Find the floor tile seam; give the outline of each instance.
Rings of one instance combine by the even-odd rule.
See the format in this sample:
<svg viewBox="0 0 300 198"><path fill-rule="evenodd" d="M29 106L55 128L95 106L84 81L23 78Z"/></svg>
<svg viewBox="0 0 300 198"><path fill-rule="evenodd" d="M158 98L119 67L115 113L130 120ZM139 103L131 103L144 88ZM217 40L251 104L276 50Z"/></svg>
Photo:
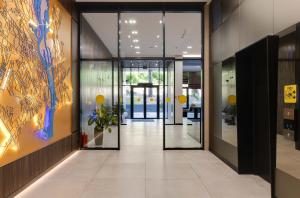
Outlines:
<svg viewBox="0 0 300 198"><path fill-rule="evenodd" d="M212 193L210 191L208 187L203 180L203 177L202 179L201 174L200 176L191 164L190 165L192 169L198 177L200 181L203 185L203 186L208 194L210 194L208 195L212 198L214 197Z"/></svg>
<svg viewBox="0 0 300 198"><path fill-rule="evenodd" d="M85 192L93 181L94 181L96 173L94 176L92 176L90 180L86 182L86 184L84 186L82 193L78 196L79 198L83 197L83 196ZM97 174L100 170L101 170L105 163L105 161L107 161L109 157L113 154L113 152L109 152L105 158L102 163L96 171Z"/></svg>

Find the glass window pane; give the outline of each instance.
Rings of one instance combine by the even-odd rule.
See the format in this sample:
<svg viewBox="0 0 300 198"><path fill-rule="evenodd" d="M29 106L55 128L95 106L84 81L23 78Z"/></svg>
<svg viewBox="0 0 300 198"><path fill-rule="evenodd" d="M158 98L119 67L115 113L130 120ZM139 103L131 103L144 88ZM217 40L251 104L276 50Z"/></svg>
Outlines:
<svg viewBox="0 0 300 198"><path fill-rule="evenodd" d="M202 56L202 13L166 13L165 18L165 30L166 34L165 36L166 50L165 48L166 53L166 57L177 57L179 56L189 58L191 57L196 58L201 58Z"/></svg>
<svg viewBox="0 0 300 198"><path fill-rule="evenodd" d="M120 24L120 47L121 57L163 57L163 35L162 13L121 13Z"/></svg>
<svg viewBox="0 0 300 198"><path fill-rule="evenodd" d="M113 81L112 65L112 61L81 61L80 78L80 82L81 86L80 90L81 104L81 125L82 133L87 136L87 140L84 146L90 148L107 148L118 147L118 134L117 113L115 110L115 106L113 101L115 97L112 95ZM108 110L106 116L111 116L117 123L110 123L111 133L108 129L104 129L98 130L99 134L95 129L95 123L89 126L90 119L96 119L96 115L94 113L95 110L103 109L104 108ZM96 96L103 96L103 105L97 104L96 101ZM102 117L98 119L104 119Z"/></svg>
<svg viewBox="0 0 300 198"><path fill-rule="evenodd" d="M133 118L144 118L144 88L138 87L134 87L136 88L133 88Z"/></svg>

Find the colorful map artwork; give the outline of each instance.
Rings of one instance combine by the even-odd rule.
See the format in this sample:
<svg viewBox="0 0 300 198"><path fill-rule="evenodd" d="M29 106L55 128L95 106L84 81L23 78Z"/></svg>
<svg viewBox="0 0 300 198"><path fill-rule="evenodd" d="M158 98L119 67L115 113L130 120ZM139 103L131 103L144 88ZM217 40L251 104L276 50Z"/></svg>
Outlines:
<svg viewBox="0 0 300 198"><path fill-rule="evenodd" d="M30 122L35 124L36 132L35 130L36 137L47 140L53 137L54 114L56 109L70 103L71 99L68 93L70 88L66 81L69 71L64 65L65 59L63 48L64 44L58 38L62 18L60 8L51 1L47 0L1 0L0 3L0 157L4 155L7 150L19 150L19 138L25 125Z"/></svg>

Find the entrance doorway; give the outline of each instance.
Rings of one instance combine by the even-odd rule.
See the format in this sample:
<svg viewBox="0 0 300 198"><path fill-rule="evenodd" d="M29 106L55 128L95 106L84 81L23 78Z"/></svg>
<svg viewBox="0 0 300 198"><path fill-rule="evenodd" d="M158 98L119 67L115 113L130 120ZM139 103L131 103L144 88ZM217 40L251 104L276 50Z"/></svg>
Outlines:
<svg viewBox="0 0 300 198"><path fill-rule="evenodd" d="M97 13L95 9L81 11L80 44L85 46L80 46L81 70L81 93L80 97L81 109L81 123L82 133L87 137L88 143L82 146L90 149L118 149L128 146L160 146L164 149L203 149L203 41L203 16L200 8L192 7L188 9L158 6L149 10L141 7L141 11L135 7L133 11L128 7L110 12L105 11ZM111 127L103 132L103 145L95 145L96 139L94 125L90 125L88 121L93 117L93 113L96 109L107 107L107 109L118 122L114 124L110 123ZM101 105L97 104L95 98L99 96L105 99Z"/></svg>
<svg viewBox="0 0 300 198"><path fill-rule="evenodd" d="M137 86L132 86L131 89L131 117L134 119L158 119L159 117L159 86L147 85L139 85Z"/></svg>

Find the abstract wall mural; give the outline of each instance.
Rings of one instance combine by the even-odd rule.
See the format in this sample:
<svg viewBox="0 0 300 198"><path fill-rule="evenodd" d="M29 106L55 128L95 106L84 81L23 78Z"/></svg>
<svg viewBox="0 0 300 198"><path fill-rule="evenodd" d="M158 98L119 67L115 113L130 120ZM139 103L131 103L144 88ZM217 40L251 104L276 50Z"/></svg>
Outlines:
<svg viewBox="0 0 300 198"><path fill-rule="evenodd" d="M69 40L66 47L65 44L66 41L60 38L60 34L61 28L69 28L62 31L66 38L70 39L70 26L62 27L62 21L66 11L62 7L56 0L1 0L0 3L0 159L5 156L8 151L18 151L22 147L27 147L19 140L25 130L30 135L40 141L52 140L55 132L54 125L57 110L66 106L70 106L72 102L71 94L70 71L70 57L69 53L70 49ZM64 115L71 116L71 111L67 111Z"/></svg>

